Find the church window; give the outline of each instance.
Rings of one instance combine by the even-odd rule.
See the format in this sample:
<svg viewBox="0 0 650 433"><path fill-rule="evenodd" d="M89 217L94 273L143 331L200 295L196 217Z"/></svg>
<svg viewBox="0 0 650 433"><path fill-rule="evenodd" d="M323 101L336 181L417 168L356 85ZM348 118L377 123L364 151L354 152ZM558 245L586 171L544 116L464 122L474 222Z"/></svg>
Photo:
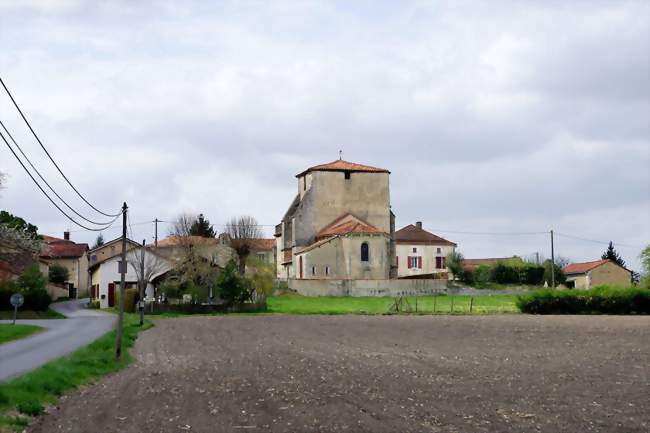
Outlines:
<svg viewBox="0 0 650 433"><path fill-rule="evenodd" d="M361 244L361 261L364 262L368 262L369 260L369 247L368 243L365 242Z"/></svg>

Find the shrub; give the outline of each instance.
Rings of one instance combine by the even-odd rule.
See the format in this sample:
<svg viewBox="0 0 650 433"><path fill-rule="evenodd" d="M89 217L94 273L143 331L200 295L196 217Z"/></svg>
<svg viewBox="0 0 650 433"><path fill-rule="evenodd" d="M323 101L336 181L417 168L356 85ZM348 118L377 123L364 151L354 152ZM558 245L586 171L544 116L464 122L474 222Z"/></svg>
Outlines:
<svg viewBox="0 0 650 433"><path fill-rule="evenodd" d="M54 283L61 284L65 283L69 278L69 273L68 269L58 264L54 264L49 267L49 281Z"/></svg>
<svg viewBox="0 0 650 433"><path fill-rule="evenodd" d="M491 281L492 277L492 272L491 268L487 265L479 265L473 272L473 278L474 282L478 285L483 285Z"/></svg>
<svg viewBox="0 0 650 433"><path fill-rule="evenodd" d="M52 299L45 289L46 284L46 280L36 265L26 269L20 276L17 281L9 281L11 280L0 281L0 310L13 310L10 300L11 295L18 292L24 296L24 304L19 308L22 310L27 310L46 311L51 303Z"/></svg>
<svg viewBox="0 0 650 433"><path fill-rule="evenodd" d="M239 274L237 265L234 260L231 260L217 278L217 287L220 297L230 305L244 302L250 299L251 293L251 282Z"/></svg>
<svg viewBox="0 0 650 433"><path fill-rule="evenodd" d="M650 314L650 290L638 288L616 288L605 286L601 286L593 289L584 291L574 290L560 290L546 289L518 297L517 305L522 312L534 314Z"/></svg>
<svg viewBox="0 0 650 433"><path fill-rule="evenodd" d="M518 270L514 267L501 262L499 262L492 268L491 277L491 281L500 284L514 284L520 282Z"/></svg>
<svg viewBox="0 0 650 433"><path fill-rule="evenodd" d="M138 290L134 288L126 288L125 291L125 298L124 311L132 313L135 312L135 308L136 300L138 296ZM116 289L115 296L115 306L119 308L120 296L120 291Z"/></svg>

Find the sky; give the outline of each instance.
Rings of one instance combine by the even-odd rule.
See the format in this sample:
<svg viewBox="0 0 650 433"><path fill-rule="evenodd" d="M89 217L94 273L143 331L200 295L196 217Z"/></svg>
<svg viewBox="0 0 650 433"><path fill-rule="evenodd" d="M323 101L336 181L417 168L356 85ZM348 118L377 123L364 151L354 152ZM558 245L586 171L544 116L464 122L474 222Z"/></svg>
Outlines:
<svg viewBox="0 0 650 433"><path fill-rule="evenodd" d="M422 220L424 228L455 242L466 258L550 255L550 229L555 230L555 253L575 261L598 260L610 239L631 268L640 270L639 252L650 240L650 1L379 1L87 2L72 0L0 1L0 74L49 151L75 186L98 208L113 214L127 201L133 239L154 239L153 218L170 221L181 212L204 213L219 232L226 220L239 215L254 215L270 236L298 190L295 175L308 167L337 159L342 149L344 159L391 170L391 202L398 228ZM0 171L8 175L0 195L0 207L35 223L43 233L61 236L64 229L72 230L72 240L93 243L97 233L81 230L62 216L39 192L1 141ZM0 93L0 118L53 187L81 214L97 222L107 221L82 202L55 171L4 93ZM118 224L102 233L107 240L121 235ZM160 237L168 234L169 224L159 224Z"/></svg>

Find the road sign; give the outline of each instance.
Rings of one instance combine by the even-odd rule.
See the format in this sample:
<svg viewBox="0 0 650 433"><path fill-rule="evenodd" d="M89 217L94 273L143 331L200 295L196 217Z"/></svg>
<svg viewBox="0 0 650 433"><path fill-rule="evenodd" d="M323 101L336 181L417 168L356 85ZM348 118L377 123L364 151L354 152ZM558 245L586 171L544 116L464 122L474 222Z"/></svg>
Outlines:
<svg viewBox="0 0 650 433"><path fill-rule="evenodd" d="M10 300L11 305L15 307L19 307L23 305L24 301L24 296L21 294L16 293L11 295Z"/></svg>
<svg viewBox="0 0 650 433"><path fill-rule="evenodd" d="M18 307L22 306L24 302L24 297L22 294L14 293L10 298L10 302L13 307L14 307L14 311L13 324L15 324L17 316L17 311Z"/></svg>

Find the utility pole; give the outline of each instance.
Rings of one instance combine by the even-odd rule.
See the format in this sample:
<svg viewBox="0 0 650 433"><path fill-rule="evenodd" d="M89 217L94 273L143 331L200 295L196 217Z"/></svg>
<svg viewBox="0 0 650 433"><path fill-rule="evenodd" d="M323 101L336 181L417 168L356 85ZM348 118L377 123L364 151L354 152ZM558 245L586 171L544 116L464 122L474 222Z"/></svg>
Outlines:
<svg viewBox="0 0 650 433"><path fill-rule="evenodd" d="M121 259L120 272L121 276L120 283L120 292L118 312L118 320L116 334L116 343L115 352L116 360L119 360L121 356L123 325L125 299L125 274L127 269L126 262L126 247L127 225L127 204L124 202L122 209L123 223L122 232L122 244Z"/></svg>
<svg viewBox="0 0 650 433"><path fill-rule="evenodd" d="M158 238L158 223L159 221L157 217L156 217L154 221L155 225L155 236L154 247L157 248Z"/></svg>
<svg viewBox="0 0 650 433"><path fill-rule="evenodd" d="M142 244L141 258L140 269L140 289L139 304L138 302L140 321L140 326L143 326L144 320L144 298L146 290L146 286L148 282L145 276L145 244L146 240L143 239Z"/></svg>
<svg viewBox="0 0 650 433"><path fill-rule="evenodd" d="M555 288L555 271L554 250L554 235L553 230L550 230L551 244L551 268L552 284L552 288Z"/></svg>
<svg viewBox="0 0 650 433"><path fill-rule="evenodd" d="M537 252L535 253L536 257L536 264L538 267L540 263L539 258L539 252Z"/></svg>

